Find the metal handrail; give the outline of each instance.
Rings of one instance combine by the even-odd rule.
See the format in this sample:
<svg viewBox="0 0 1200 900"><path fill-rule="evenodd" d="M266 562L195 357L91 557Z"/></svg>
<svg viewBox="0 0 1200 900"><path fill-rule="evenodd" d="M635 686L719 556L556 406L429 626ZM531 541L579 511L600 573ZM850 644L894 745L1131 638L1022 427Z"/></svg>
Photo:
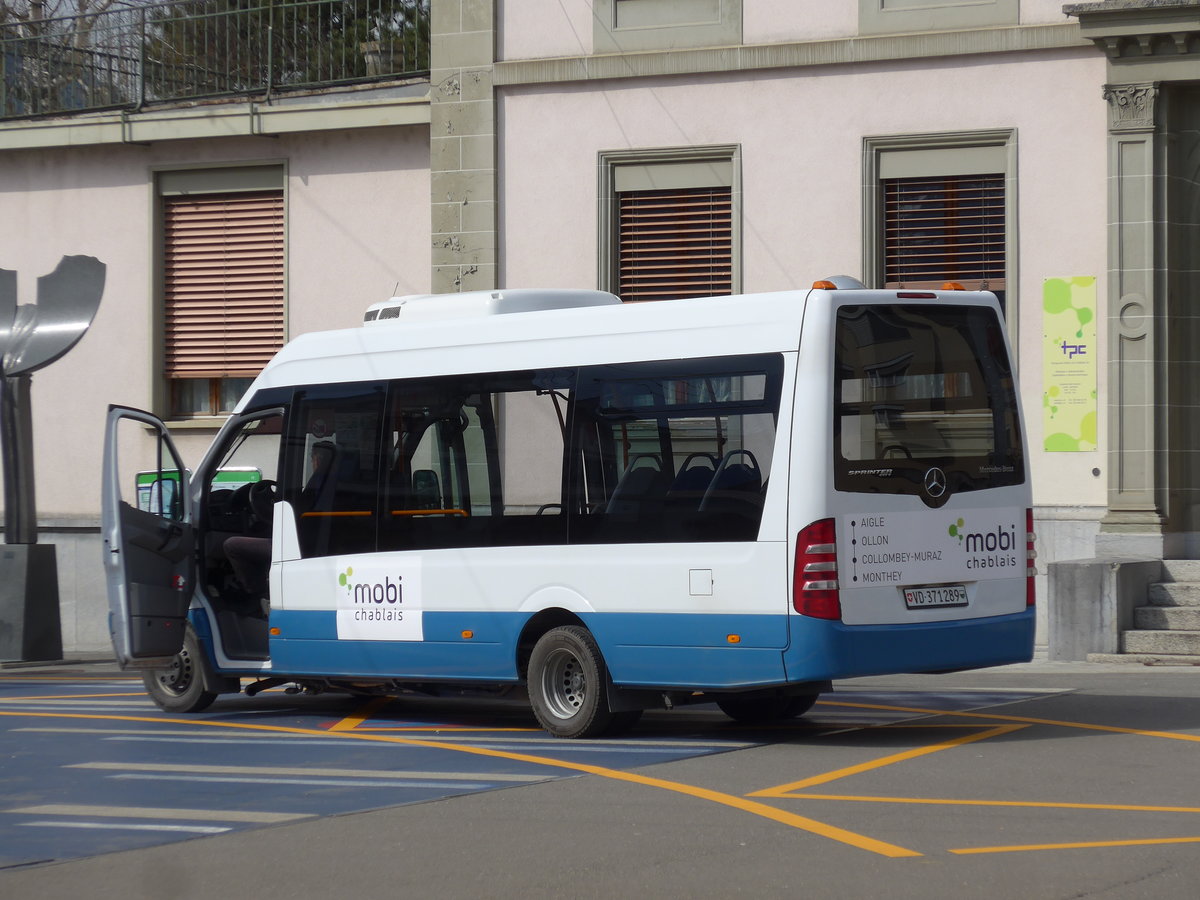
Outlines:
<svg viewBox="0 0 1200 900"><path fill-rule="evenodd" d="M280 91L382 81L426 73L430 65L429 0L175 0L167 3L122 6L101 12L51 18L0 22L0 119L36 117L110 108L136 109L155 103L237 95L262 95L267 98Z"/></svg>

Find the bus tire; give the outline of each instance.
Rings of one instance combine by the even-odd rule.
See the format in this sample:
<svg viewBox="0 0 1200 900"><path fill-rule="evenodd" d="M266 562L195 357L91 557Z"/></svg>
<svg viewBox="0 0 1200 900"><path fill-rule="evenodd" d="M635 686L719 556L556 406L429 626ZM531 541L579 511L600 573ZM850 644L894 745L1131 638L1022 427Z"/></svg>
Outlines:
<svg viewBox="0 0 1200 900"><path fill-rule="evenodd" d="M536 642L530 657L528 671L528 689L531 706L538 721L549 734L562 738L585 738L598 736L623 725L633 725L634 717L613 713L609 708L607 694L607 669L596 642L588 630L579 626L559 626L548 631Z"/></svg>
<svg viewBox="0 0 1200 900"><path fill-rule="evenodd" d="M801 716L813 707L820 694L800 694L789 696L750 696L732 695L718 699L716 703L727 716L741 723L752 724L766 723Z"/></svg>
<svg viewBox="0 0 1200 900"><path fill-rule="evenodd" d="M199 712L209 707L217 697L216 693L206 689L200 645L190 624L186 630L183 643L179 652L168 666L144 671L142 675L146 691L158 706L165 711L180 713Z"/></svg>

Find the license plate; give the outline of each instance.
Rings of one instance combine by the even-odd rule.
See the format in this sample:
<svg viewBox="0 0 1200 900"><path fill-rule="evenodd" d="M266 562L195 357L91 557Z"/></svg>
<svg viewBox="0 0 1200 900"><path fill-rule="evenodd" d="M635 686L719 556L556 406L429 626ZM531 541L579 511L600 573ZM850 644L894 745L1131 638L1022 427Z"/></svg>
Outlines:
<svg viewBox="0 0 1200 900"><path fill-rule="evenodd" d="M912 609L938 607L951 607L968 605L968 598L965 586L961 585L938 585L903 589L907 608Z"/></svg>

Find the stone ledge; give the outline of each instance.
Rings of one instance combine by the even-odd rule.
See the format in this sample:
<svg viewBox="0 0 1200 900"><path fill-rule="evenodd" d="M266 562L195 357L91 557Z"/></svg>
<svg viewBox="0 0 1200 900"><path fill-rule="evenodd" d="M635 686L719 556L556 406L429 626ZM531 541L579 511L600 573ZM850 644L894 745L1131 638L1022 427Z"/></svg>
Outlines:
<svg viewBox="0 0 1200 900"><path fill-rule="evenodd" d="M1200 667L1200 656L1169 654L1140 654L1136 653L1124 654L1098 653L1089 653L1086 657L1086 662L1095 663L1137 665L1152 667Z"/></svg>
<svg viewBox="0 0 1200 900"><path fill-rule="evenodd" d="M494 78L496 86L554 83L626 78L865 63L1055 49L1087 49L1091 42L1083 38L1077 23L998 27L951 31L867 36L827 40L534 59L507 60L495 63Z"/></svg>
<svg viewBox="0 0 1200 900"><path fill-rule="evenodd" d="M409 125L429 125L430 113L426 86L420 96L372 96L366 93L321 96L268 104L256 99L225 100L132 112L123 110L39 119L6 120L0 123L0 150L21 150L113 144L146 144L167 140L255 136L269 138L292 133Z"/></svg>

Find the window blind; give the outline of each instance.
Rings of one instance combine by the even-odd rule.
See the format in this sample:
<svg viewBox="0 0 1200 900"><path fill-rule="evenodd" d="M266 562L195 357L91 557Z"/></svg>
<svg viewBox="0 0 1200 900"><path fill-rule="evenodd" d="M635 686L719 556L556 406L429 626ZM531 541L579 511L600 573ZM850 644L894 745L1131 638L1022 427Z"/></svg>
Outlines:
<svg viewBox="0 0 1200 900"><path fill-rule="evenodd" d="M1004 290L1006 265L1005 179L1003 174L883 179L885 209L885 281L887 287L939 287L946 281L958 281L968 289Z"/></svg>
<svg viewBox="0 0 1200 900"><path fill-rule="evenodd" d="M624 301L641 301L723 295L732 292L732 195L729 186L697 189L635 191L619 193L619 228L618 291Z"/></svg>
<svg viewBox="0 0 1200 900"><path fill-rule="evenodd" d="M170 378L204 378L247 377L257 375L284 341L284 224L282 191L263 191L164 197L165 374Z"/></svg>

